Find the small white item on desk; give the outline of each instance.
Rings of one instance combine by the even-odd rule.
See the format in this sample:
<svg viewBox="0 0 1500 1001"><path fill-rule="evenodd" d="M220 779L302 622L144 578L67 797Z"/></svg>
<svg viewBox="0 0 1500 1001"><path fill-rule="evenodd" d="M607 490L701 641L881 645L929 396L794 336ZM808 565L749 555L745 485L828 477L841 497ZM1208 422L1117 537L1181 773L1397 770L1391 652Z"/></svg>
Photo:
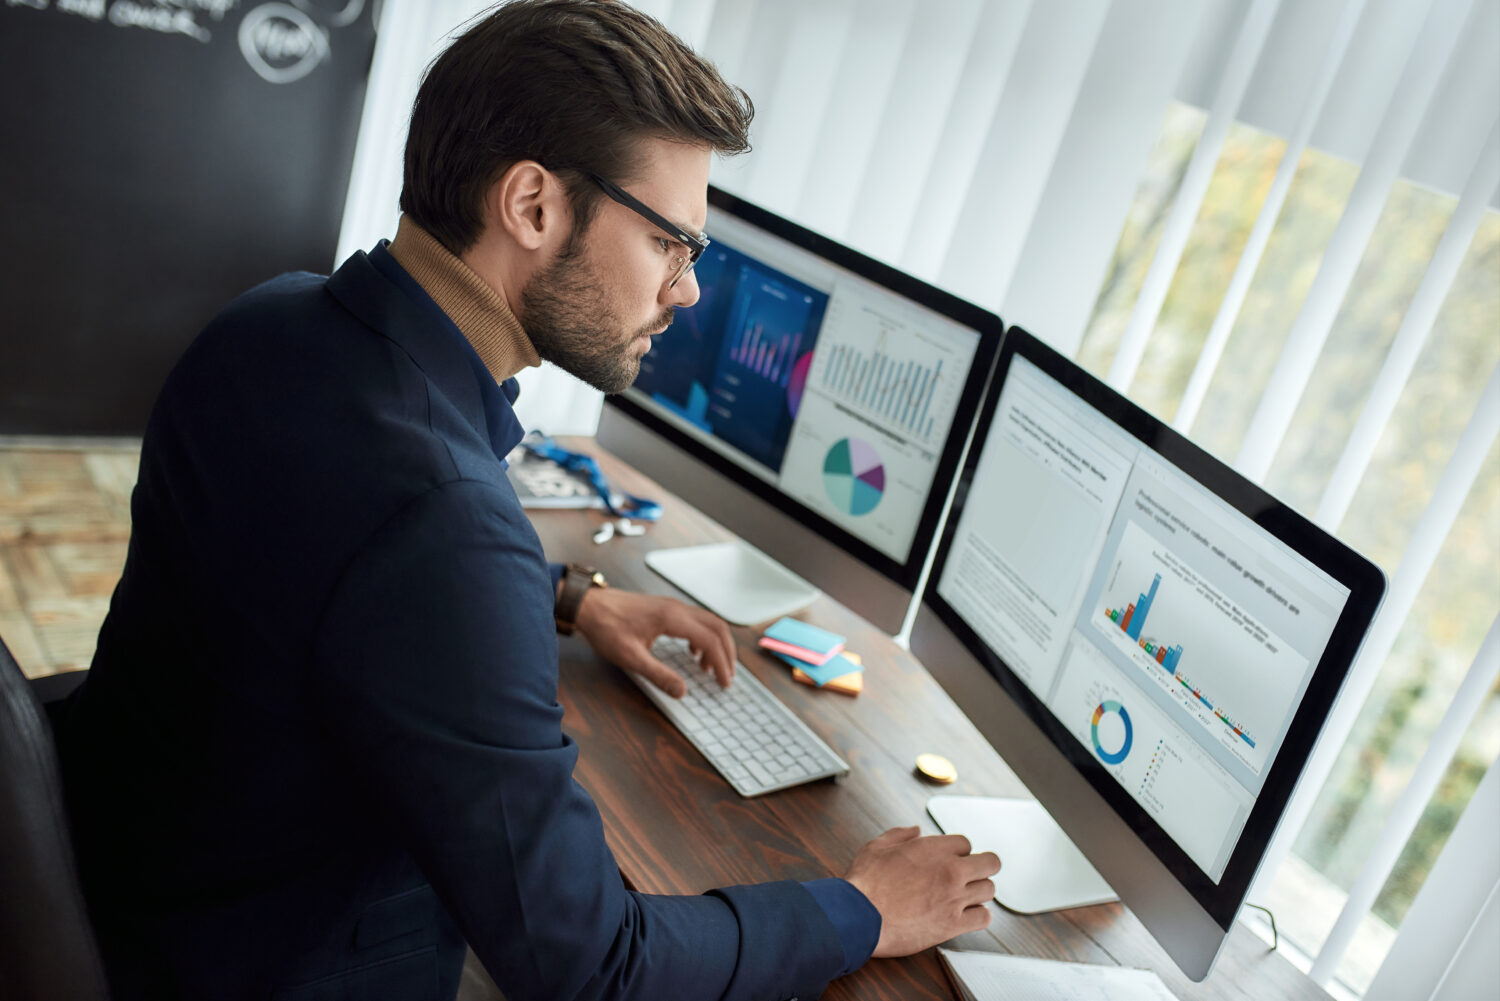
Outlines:
<svg viewBox="0 0 1500 1001"><path fill-rule="evenodd" d="M592 537L595 544L604 544L617 535L628 537L635 537L645 534L645 526L633 522L628 518L622 517L612 522L605 522Z"/></svg>
<svg viewBox="0 0 1500 1001"><path fill-rule="evenodd" d="M1029 1001L1178 1001L1155 973L1147 970L1074 963L986 952L961 951L938 948L938 954L964 1001L995 1001L1025 998Z"/></svg>
<svg viewBox="0 0 1500 1001"><path fill-rule="evenodd" d="M656 550L647 554L645 560L649 567L719 616L734 624L749 625L776 619L805 607L822 595L819 590L756 549L741 541Z"/></svg>
<svg viewBox="0 0 1500 1001"><path fill-rule="evenodd" d="M1002 869L994 880L996 901L1010 910L1027 915L1118 900L1115 892L1039 803L1031 799L940 795L930 798L927 812L945 833L967 835L975 851L993 851L1002 861Z"/></svg>

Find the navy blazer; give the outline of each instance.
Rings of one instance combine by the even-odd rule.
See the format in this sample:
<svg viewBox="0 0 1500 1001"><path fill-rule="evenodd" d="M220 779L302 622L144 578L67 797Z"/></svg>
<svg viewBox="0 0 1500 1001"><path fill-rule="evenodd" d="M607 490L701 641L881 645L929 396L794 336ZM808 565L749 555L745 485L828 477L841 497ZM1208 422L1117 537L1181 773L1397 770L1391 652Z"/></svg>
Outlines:
<svg viewBox="0 0 1500 1001"><path fill-rule="evenodd" d="M774 999L815 996L846 963L838 933L809 890L794 882L730 888L691 898L642 895L624 888L593 801L571 777L578 751L561 728L551 578L538 540L506 479L501 459L521 433L510 407L466 341L382 248L354 256L331 277L286 274L236 299L191 345L165 384L144 439L129 553L89 677L60 722L59 737L87 895L120 999L452 998L467 939L509 999Z"/></svg>

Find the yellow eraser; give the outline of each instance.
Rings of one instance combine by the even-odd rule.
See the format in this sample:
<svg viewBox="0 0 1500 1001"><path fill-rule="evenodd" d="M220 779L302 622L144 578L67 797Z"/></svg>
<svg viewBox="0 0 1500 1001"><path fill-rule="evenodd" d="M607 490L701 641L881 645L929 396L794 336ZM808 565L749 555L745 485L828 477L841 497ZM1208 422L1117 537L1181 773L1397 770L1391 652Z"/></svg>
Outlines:
<svg viewBox="0 0 1500 1001"><path fill-rule="evenodd" d="M863 689L863 672L853 672L848 674L834 678L821 687L851 695L858 695ZM811 677L801 670L794 668L792 674L794 679L804 684L814 687L818 687Z"/></svg>

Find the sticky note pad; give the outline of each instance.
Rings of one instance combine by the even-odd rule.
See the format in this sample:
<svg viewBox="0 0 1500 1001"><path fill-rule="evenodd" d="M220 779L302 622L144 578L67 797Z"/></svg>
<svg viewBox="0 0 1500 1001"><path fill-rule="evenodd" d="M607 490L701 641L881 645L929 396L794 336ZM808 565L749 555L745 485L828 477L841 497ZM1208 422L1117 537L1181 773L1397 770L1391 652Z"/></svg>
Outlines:
<svg viewBox="0 0 1500 1001"><path fill-rule="evenodd" d="M789 617L783 617L765 630L765 636L819 653L826 652L844 644L845 637Z"/></svg>
<svg viewBox="0 0 1500 1001"><path fill-rule="evenodd" d="M821 653L763 636L758 642L759 646L775 653L779 656L783 655L797 660L815 665L821 665L839 652L838 648Z"/></svg>
<svg viewBox="0 0 1500 1001"><path fill-rule="evenodd" d="M825 662L830 657L842 650L845 641L844 637L794 619L784 617L767 629L761 640L761 646L817 665Z"/></svg>
<svg viewBox="0 0 1500 1001"><path fill-rule="evenodd" d="M811 664L785 654L777 653L776 655L785 661L792 667L803 672L820 688L832 680L849 674L862 672L863 668L840 655L835 655L820 665Z"/></svg>
<svg viewBox="0 0 1500 1001"><path fill-rule="evenodd" d="M794 668L792 674L793 678L799 682L814 687L819 687L851 695L858 695L863 689L863 683L862 672L856 672L830 679L825 685L820 686L808 675L800 669Z"/></svg>

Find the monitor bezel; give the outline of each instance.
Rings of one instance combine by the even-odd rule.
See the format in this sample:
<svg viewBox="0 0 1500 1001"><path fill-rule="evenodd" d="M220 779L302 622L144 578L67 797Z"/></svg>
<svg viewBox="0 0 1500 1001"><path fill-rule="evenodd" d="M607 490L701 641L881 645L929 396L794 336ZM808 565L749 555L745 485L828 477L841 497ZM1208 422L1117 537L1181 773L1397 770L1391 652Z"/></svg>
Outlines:
<svg viewBox="0 0 1500 1001"><path fill-rule="evenodd" d="M709 205L977 332L980 338L957 407L934 472L932 483L905 562L897 561L712 448L645 405L623 393L606 396L606 402L769 503L909 591L915 591L925 565L989 374L999 353L1004 327L998 315L792 222L711 184L708 189Z"/></svg>
<svg viewBox="0 0 1500 1001"><path fill-rule="evenodd" d="M1317 738L1383 598L1386 577L1374 564L1020 327L1007 329L995 373L986 394L922 600L967 651L1142 842L1220 928L1227 932L1242 904ZM1013 358L1024 357L1145 445L1341 584L1350 593L1219 882L1215 883L1126 791L937 591Z"/></svg>

